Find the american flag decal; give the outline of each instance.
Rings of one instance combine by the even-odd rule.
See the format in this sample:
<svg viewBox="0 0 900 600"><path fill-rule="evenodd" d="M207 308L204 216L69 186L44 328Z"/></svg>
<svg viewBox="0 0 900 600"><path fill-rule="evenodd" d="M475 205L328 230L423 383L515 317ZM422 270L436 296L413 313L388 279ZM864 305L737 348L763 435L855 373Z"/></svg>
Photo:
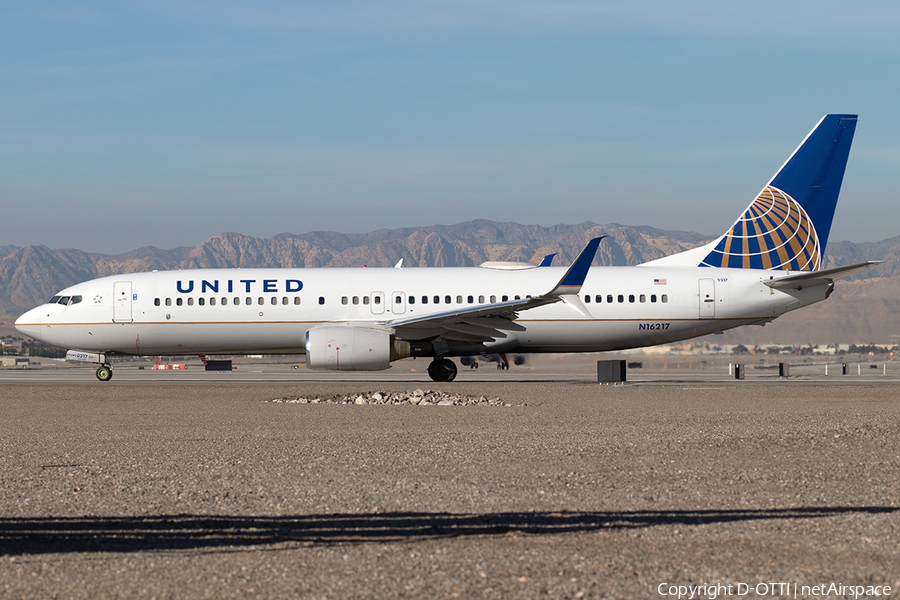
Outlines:
<svg viewBox="0 0 900 600"><path fill-rule="evenodd" d="M654 285L667 285L667 280L665 279L654 279Z"/></svg>

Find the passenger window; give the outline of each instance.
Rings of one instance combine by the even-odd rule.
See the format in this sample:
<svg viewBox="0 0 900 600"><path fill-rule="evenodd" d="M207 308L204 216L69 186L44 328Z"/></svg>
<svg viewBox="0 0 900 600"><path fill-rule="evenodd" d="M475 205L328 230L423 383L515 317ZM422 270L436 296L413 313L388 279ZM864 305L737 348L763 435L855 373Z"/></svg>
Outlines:
<svg viewBox="0 0 900 600"><path fill-rule="evenodd" d="M519 295L515 295L514 298L516 300L520 300L520 296Z"/></svg>
<svg viewBox="0 0 900 600"><path fill-rule="evenodd" d="M294 304L296 305L300 305L301 303L301 298L295 296L294 299Z"/></svg>
<svg viewBox="0 0 900 600"><path fill-rule="evenodd" d="M496 297L495 295L491 295L490 298L490 303L496 303Z"/></svg>
<svg viewBox="0 0 900 600"><path fill-rule="evenodd" d="M428 297L426 296L422 296L421 300L422 304L428 304Z"/></svg>
<svg viewBox="0 0 900 600"><path fill-rule="evenodd" d="M191 297L187 299L187 305L189 306L193 306L194 302L194 299Z"/></svg>
<svg viewBox="0 0 900 600"><path fill-rule="evenodd" d="M318 299L318 304L320 305L324 305L325 303L325 298L320 296Z"/></svg>
<svg viewBox="0 0 900 600"><path fill-rule="evenodd" d="M596 303L601 303L602 301L602 295L598 295L600 294L596 295L595 300Z"/></svg>
<svg viewBox="0 0 900 600"><path fill-rule="evenodd" d="M161 301L160 298L155 298L154 303L155 306L159 306L161 305Z"/></svg>
<svg viewBox="0 0 900 600"><path fill-rule="evenodd" d="M227 297L222 297L221 300L221 305L223 306L227 305Z"/></svg>
<svg viewBox="0 0 900 600"><path fill-rule="evenodd" d="M474 302L474 297L470 295L468 296L467 297L467 303L469 304L473 304Z"/></svg>
<svg viewBox="0 0 900 600"><path fill-rule="evenodd" d="M239 306L241 303L241 301L239 297L235 297L233 303L235 306Z"/></svg>
<svg viewBox="0 0 900 600"><path fill-rule="evenodd" d="M265 302L264 297L258 297L258 304L260 305L264 305Z"/></svg>
<svg viewBox="0 0 900 600"><path fill-rule="evenodd" d="M362 298L364 306L365 305L367 305L370 303L370 299L367 295Z"/></svg>
<svg viewBox="0 0 900 600"><path fill-rule="evenodd" d="M509 299L507 295L503 295L501 298L502 303L503 302L507 302L508 300Z"/></svg>
<svg viewBox="0 0 900 600"><path fill-rule="evenodd" d="M396 296L395 299L395 304L401 304L402 302L402 296Z"/></svg>
<svg viewBox="0 0 900 600"><path fill-rule="evenodd" d="M591 299L591 296L589 295L585 295L584 298L585 303L590 303Z"/></svg>
<svg viewBox="0 0 900 600"><path fill-rule="evenodd" d="M199 299L198 297L198 305L203 306L205 305L205 299L204 297L200 297Z"/></svg>
<svg viewBox="0 0 900 600"><path fill-rule="evenodd" d="M662 303L666 303L668 302L668 298L666 294L663 294L661 297L661 301Z"/></svg>
<svg viewBox="0 0 900 600"><path fill-rule="evenodd" d="M211 297L209 302L211 307L216 305L216 299L215 297Z"/></svg>
<svg viewBox="0 0 900 600"><path fill-rule="evenodd" d="M613 303L613 295L607 295L607 303Z"/></svg>
<svg viewBox="0 0 900 600"><path fill-rule="evenodd" d="M642 294L641 294L639 298L639 299L641 303L645 303L646 301L646 295Z"/></svg>
<svg viewBox="0 0 900 600"><path fill-rule="evenodd" d="M483 304L485 301L483 294L478 297L478 302L481 304Z"/></svg>
<svg viewBox="0 0 900 600"><path fill-rule="evenodd" d="M624 296L620 294L620 295L617 296L617 300L619 303L623 303L624 301Z"/></svg>
<svg viewBox="0 0 900 600"><path fill-rule="evenodd" d="M445 304L451 304L452 300L451 301L451 296L447 295L446 297L445 295Z"/></svg>
<svg viewBox="0 0 900 600"><path fill-rule="evenodd" d="M459 294L456 298L456 303L458 304L462 304L463 302L463 297L460 295Z"/></svg>
<svg viewBox="0 0 900 600"><path fill-rule="evenodd" d="M354 305L358 305L359 303L359 297L357 296L353 296L352 299L352 304Z"/></svg>
<svg viewBox="0 0 900 600"><path fill-rule="evenodd" d="M409 304L415 304L415 296L411 296L413 295L409 296Z"/></svg>
<svg viewBox="0 0 900 600"><path fill-rule="evenodd" d="M630 296L629 294L629 301L630 303L634 303L635 301L635 297L632 293Z"/></svg>
<svg viewBox="0 0 900 600"><path fill-rule="evenodd" d="M286 297L282 297L282 305L287 305L289 304L289 300L288 297L284 296Z"/></svg>
<svg viewBox="0 0 900 600"><path fill-rule="evenodd" d="M166 298L165 303L166 306L170 306L172 305L171 298Z"/></svg>
<svg viewBox="0 0 900 600"><path fill-rule="evenodd" d="M183 299L181 298L177 298L176 301L176 305L178 306L182 306L183 304Z"/></svg>
<svg viewBox="0 0 900 600"><path fill-rule="evenodd" d="M270 304L274 306L278 304L278 298L274 296L272 298L271 296Z"/></svg>
<svg viewBox="0 0 900 600"><path fill-rule="evenodd" d="M376 296L374 297L373 298L374 304L380 304L381 302L381 298L380 296Z"/></svg>
<svg viewBox="0 0 900 600"><path fill-rule="evenodd" d="M657 301L657 296L654 294L653 293L650 297L651 304L652 303L656 303Z"/></svg>
<svg viewBox="0 0 900 600"><path fill-rule="evenodd" d="M349 299L347 296L343 296L341 301L342 305L346 305L349 303Z"/></svg>
<svg viewBox="0 0 900 600"><path fill-rule="evenodd" d="M252 299L253 298L247 297L245 299L245 305L248 306L252 305Z"/></svg>

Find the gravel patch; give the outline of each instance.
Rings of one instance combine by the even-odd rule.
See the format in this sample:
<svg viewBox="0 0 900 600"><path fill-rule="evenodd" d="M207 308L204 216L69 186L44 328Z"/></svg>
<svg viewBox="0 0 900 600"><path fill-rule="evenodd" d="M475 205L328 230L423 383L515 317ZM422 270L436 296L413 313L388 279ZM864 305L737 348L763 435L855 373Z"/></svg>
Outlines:
<svg viewBox="0 0 900 600"><path fill-rule="evenodd" d="M322 395L311 397L281 397L263 401L269 403L306 404L343 404L366 405L405 405L432 406L472 406L477 405L510 407L514 404L503 402L500 397L475 396L441 391L416 389L411 391L397 392L368 391L348 394ZM528 406L523 401L514 406Z"/></svg>

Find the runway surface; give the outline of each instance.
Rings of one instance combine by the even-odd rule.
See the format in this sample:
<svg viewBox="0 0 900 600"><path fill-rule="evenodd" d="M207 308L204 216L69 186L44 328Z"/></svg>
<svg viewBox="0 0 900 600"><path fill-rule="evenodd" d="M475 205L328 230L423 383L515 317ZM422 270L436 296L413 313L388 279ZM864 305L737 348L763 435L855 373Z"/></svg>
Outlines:
<svg viewBox="0 0 900 600"><path fill-rule="evenodd" d="M224 373L140 371L123 367L107 385L95 381L90 369L0 372L0 597L27 598L245 598L660 598L671 586L785 583L802 598L802 585L890 585L892 597L900 593L900 389L892 375L782 381L767 376L737 383L722 373L655 376L622 387L593 384L593 373L560 369L463 372L454 384L433 384L419 372L370 374L350 380L278 366ZM274 403L271 399L411 390L415 387L497 397L513 406L374 406Z"/></svg>

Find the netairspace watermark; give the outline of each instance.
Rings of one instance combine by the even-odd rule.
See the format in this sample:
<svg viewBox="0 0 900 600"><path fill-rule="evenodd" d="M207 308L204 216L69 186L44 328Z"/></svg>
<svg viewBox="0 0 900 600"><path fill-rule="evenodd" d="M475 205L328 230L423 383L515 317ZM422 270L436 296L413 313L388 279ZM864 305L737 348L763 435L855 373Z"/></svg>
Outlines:
<svg viewBox="0 0 900 600"><path fill-rule="evenodd" d="M660 596L670 597L679 600L688 600L701 599L712 600L725 597L744 597L748 598L765 597L799 598L812 597L833 597L848 598L885 597L890 596L892 590L890 586L856 585L846 585L842 583L823 583L816 585L804 585L788 582L773 582L720 584L680 585L663 582L656 589Z"/></svg>

